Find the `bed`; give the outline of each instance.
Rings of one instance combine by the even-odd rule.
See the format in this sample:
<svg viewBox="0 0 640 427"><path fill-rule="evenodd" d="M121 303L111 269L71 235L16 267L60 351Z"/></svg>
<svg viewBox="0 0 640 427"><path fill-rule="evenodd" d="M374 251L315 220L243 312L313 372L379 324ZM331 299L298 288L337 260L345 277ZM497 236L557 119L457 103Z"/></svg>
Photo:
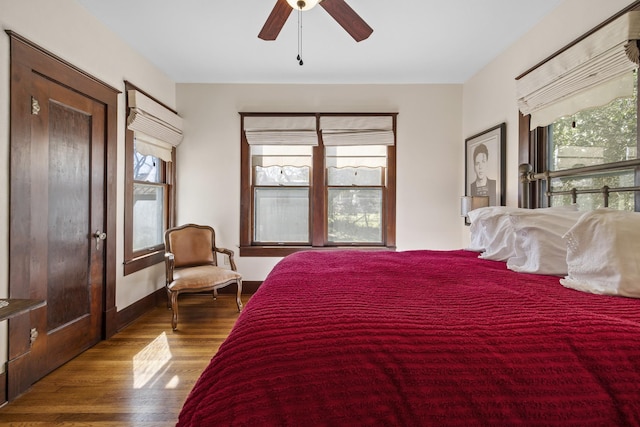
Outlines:
<svg viewBox="0 0 640 427"><path fill-rule="evenodd" d="M559 281L572 278L584 283L576 260L566 276L515 271L505 262L481 257L485 253L467 249L450 251L417 250L400 252L347 250L298 252L281 260L246 305L235 326L191 391L179 416L178 426L252 426L455 425L544 425L581 426L640 425L640 300L620 292L587 291ZM634 282L634 269L623 272L627 280L621 289ZM588 240L577 241L589 252ZM574 247L574 258L584 254ZM595 224L586 222L583 233Z"/></svg>

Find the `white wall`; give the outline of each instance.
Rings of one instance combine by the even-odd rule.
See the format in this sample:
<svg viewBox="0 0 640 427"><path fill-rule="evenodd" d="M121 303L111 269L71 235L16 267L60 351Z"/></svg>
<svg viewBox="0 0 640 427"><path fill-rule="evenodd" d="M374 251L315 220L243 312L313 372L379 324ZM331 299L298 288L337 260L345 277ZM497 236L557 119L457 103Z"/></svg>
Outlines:
<svg viewBox="0 0 640 427"><path fill-rule="evenodd" d="M458 201L463 189L463 142L461 132L462 85L246 85L178 84L176 97L179 111L186 121L185 140L177 149L178 184L178 223L197 222L210 224L216 228L218 244L237 250L239 239L240 185L240 112L398 112L397 154L397 245L399 250L423 248L448 249L458 248L461 234ZM246 280L262 280L279 258L237 257L238 267Z"/></svg>
<svg viewBox="0 0 640 427"><path fill-rule="evenodd" d="M507 205L516 206L518 202L518 113L515 91L515 78L587 32L632 3L634 0L565 0L560 6L518 41L492 61L464 85L462 119L463 117L463 135L467 138L495 124L507 122ZM468 229L463 234L463 246L468 243Z"/></svg>
<svg viewBox="0 0 640 427"><path fill-rule="evenodd" d="M12 30L115 88L124 91L124 79L130 81L170 106L175 105L175 83L146 60L117 38L73 0L0 0L0 26L3 30L0 35L0 172L0 244L0 297L8 297L8 234L9 208L8 203L9 181L9 114L10 60L9 39L4 30ZM117 233L107 237L117 239L117 250L116 307L120 310L149 294L164 285L164 269L159 266L124 277L122 269L123 257L124 178L122 173L124 161L125 99L122 93L118 99L118 160L119 168L117 184L118 204ZM4 366L7 354L7 330L5 321L0 323L0 366Z"/></svg>

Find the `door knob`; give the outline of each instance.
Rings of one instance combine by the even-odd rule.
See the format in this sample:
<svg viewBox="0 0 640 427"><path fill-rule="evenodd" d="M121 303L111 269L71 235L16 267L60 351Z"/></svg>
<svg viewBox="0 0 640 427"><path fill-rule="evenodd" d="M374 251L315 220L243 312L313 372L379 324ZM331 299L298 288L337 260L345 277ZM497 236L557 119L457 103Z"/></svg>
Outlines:
<svg viewBox="0 0 640 427"><path fill-rule="evenodd" d="M106 233L96 230L93 236L95 238L96 242L96 250L99 250L99 244L101 240L105 240L107 236Z"/></svg>

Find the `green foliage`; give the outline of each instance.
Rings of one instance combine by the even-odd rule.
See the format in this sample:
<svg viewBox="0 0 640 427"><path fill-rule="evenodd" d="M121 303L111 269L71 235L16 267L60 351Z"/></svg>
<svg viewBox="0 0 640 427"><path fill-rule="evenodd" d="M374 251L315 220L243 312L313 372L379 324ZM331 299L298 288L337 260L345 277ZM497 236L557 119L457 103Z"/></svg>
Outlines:
<svg viewBox="0 0 640 427"><path fill-rule="evenodd" d="M604 154L603 163L619 161L627 159L628 148L636 148L637 128L636 96L629 98L624 98L615 100L606 106L582 111L573 116L567 116L555 122L552 126L553 131L552 138L553 148L564 146L597 147L604 147Z"/></svg>
<svg viewBox="0 0 640 427"><path fill-rule="evenodd" d="M550 161L549 169L554 170L587 165L614 162L636 158L637 140L637 74L636 72L634 96L627 98L619 98L604 106L581 111L571 116L563 117L550 125L550 141L548 149ZM634 175L633 170L621 172L571 178L553 179L551 185L553 191L589 188L601 188L606 185L612 188L630 186L634 185ZM620 209L634 210L634 192L611 194L610 206ZM578 195L578 202L581 208L590 209L603 206L602 197L599 193ZM553 197L552 204L556 205L570 202L570 198L563 196ZM580 157L579 152L586 152L585 157ZM564 147L576 147L571 150ZM570 153L566 158L566 153Z"/></svg>
<svg viewBox="0 0 640 427"><path fill-rule="evenodd" d="M339 242L382 243L382 220L381 216L382 208L381 202L382 198L381 190L368 188L353 189L333 188L328 191L328 232L330 241Z"/></svg>

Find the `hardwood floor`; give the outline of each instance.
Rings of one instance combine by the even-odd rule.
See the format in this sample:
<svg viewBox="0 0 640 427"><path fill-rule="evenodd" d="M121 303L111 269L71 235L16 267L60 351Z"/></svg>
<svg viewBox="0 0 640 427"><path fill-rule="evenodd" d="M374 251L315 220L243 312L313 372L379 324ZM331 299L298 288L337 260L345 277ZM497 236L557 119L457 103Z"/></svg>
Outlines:
<svg viewBox="0 0 640 427"><path fill-rule="evenodd" d="M171 311L164 306L155 308L109 339L98 344L37 382L29 391L0 409L0 426L154 426L174 426L183 403L197 379L233 326L238 316L234 294L221 294L216 301L209 295L185 295L180 297L180 315L177 332L171 330ZM244 304L250 296L243 296Z"/></svg>

